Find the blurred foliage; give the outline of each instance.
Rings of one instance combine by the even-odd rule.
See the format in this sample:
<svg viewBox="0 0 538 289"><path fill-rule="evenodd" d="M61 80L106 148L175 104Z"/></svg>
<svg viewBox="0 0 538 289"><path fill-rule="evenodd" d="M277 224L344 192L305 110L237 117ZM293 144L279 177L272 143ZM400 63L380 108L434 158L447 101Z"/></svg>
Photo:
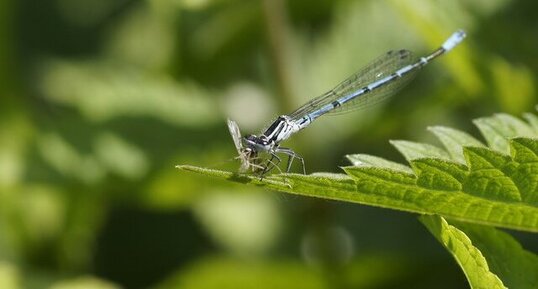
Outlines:
<svg viewBox="0 0 538 289"><path fill-rule="evenodd" d="M302 264L295 261L278 259L270 262L264 261L243 260L226 257L216 257L202 259L174 275L157 287L158 289L173 288L197 289L214 288L296 288L313 289L332 288L337 284L345 288L374 288L384 286L390 286L398 283L399 279L412 272L405 269L405 262L396 257L390 257L379 255L373 256L366 256L349 264L345 267L337 280L329 275L325 275L323 271L314 267L306 267Z"/></svg>
<svg viewBox="0 0 538 289"><path fill-rule="evenodd" d="M422 128L435 123L470 131L469 119L499 110L517 114L531 110L536 101L535 79L538 72L535 2L507 0L410 1L204 0L16 0L0 1L0 179L0 288L142 288L183 284L198 288L219 286L219 278L229 277L226 284L235 284L249 274L257 276L245 281L245 288L267 279L266 285L286 287L333 288L351 284L348 288L450 288L464 286L463 275L453 268L453 262L411 215L268 193L177 173L173 165L187 163L231 169L238 165L229 159L236 154L224 124L227 116L237 121L245 132L257 132L279 113L286 113L309 98L319 95L385 50L406 47L420 55L436 48L454 29L465 28L469 35L464 44L423 70L414 82L386 104L360 113L325 118L298 135L288 144L305 156L308 171L337 171L347 153L367 153L401 161L386 141L392 138L431 140ZM353 247L346 258L330 258L334 248L342 245L336 236L346 235ZM319 261L312 264L304 253L304 243L314 237ZM536 239L526 235L517 235L526 249L538 251ZM356 282L339 282L349 269ZM370 261L378 265L356 266ZM283 278L272 281L275 273Z"/></svg>

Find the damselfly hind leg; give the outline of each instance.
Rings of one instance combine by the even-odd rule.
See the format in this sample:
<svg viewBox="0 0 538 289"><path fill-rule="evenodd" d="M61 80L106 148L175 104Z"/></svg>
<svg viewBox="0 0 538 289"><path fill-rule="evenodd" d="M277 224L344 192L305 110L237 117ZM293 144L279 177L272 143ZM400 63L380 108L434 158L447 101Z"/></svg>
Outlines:
<svg viewBox="0 0 538 289"><path fill-rule="evenodd" d="M300 160L303 172L303 174L306 174L305 167L304 159L290 148L279 147L275 149L276 154L277 153L281 153L287 155L288 155L288 159L286 172L289 173L294 159L296 158Z"/></svg>
<svg viewBox="0 0 538 289"><path fill-rule="evenodd" d="M275 168L282 174L282 171L279 166L281 162L281 158L276 154L283 154L288 156L288 160L286 166L286 173L289 173L291 171L291 167L294 159L300 160L303 174L306 174L305 167L304 159L299 155L292 150L288 148L279 147L270 152L271 158L267 160L263 170L261 171L260 176L261 180L268 173Z"/></svg>

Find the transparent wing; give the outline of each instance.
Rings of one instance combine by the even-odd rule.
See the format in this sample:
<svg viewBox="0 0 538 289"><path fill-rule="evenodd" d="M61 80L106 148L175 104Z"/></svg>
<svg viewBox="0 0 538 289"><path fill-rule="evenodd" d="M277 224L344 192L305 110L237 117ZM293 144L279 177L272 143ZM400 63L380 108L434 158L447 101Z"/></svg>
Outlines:
<svg viewBox="0 0 538 289"><path fill-rule="evenodd" d="M339 84L335 88L320 96L313 99L293 112L288 116L292 119L298 119L309 113L314 111L338 99L362 88L375 81L385 77L393 73L400 68L413 63L414 59L412 53L407 50L400 50L396 51L392 50L382 55ZM332 110L328 114L339 114L363 108L383 101L391 96L408 83L416 75L417 69L387 84L355 98L339 107Z"/></svg>
<svg viewBox="0 0 538 289"><path fill-rule="evenodd" d="M243 148L241 140L241 134L238 126L236 122L232 120L228 119L227 122L228 128L233 140L235 146L238 153L241 154L242 152L242 148Z"/></svg>

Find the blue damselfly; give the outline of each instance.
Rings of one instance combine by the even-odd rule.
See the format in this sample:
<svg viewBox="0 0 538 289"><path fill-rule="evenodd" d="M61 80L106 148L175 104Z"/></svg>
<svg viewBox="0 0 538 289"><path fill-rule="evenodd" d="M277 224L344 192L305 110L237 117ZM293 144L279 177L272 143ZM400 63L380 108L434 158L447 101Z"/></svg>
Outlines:
<svg viewBox="0 0 538 289"><path fill-rule="evenodd" d="M313 99L289 114L279 116L262 134L242 136L238 126L234 121L228 119L228 127L239 155L237 158L241 161L240 172L245 172L250 169L254 172L258 172L262 176L281 163L281 159L277 154L288 155L286 172L290 171L293 160L298 159L301 163L302 169L305 174L304 159L292 150L288 148L281 147L280 143L295 133L305 128L316 119L325 114L346 112L362 108L370 104L379 102L391 96L408 83L416 72L432 60L448 52L460 43L466 36L465 31L459 30L451 35L441 46L430 54L418 59L413 58L411 52L407 50L390 51L384 54L342 82L333 89L320 96ZM264 153L268 157L263 157Z"/></svg>

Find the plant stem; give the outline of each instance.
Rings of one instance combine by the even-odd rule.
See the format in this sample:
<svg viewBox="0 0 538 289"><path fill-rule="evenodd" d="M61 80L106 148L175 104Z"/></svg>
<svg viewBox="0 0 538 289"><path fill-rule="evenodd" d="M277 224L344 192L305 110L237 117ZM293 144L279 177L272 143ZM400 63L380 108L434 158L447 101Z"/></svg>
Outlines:
<svg viewBox="0 0 538 289"><path fill-rule="evenodd" d="M271 58L276 77L277 95L281 111L290 111L292 108L292 78L289 67L290 59L290 37L288 20L286 14L285 4L283 0L263 0L262 2Z"/></svg>

